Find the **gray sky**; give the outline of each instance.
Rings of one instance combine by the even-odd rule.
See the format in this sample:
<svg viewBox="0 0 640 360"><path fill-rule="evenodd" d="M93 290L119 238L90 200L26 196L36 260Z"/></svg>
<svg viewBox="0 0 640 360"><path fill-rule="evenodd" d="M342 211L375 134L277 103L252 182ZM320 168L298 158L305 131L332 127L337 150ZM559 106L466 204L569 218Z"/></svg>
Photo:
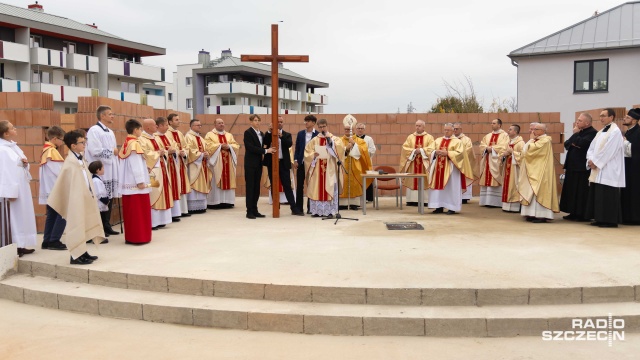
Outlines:
<svg viewBox="0 0 640 360"><path fill-rule="evenodd" d="M270 53L270 24L280 21L280 54L305 54L310 56L310 63L289 63L284 66L311 79L330 83L330 88L317 92L329 96L329 104L324 111L328 113L384 113L405 112L410 101L419 113L428 110L439 95L445 95L444 80L450 82L463 81L466 74L472 78L477 93L487 108L495 97L505 99L516 95L516 70L506 56L511 51L590 17L596 10L602 12L623 3L619 0L521 1L415 1L411 0L373 1L326 0L320 1L292 0L145 0L39 0L45 12L85 23L95 23L100 29L130 40L167 48L167 56L144 58L142 62L165 67L168 74L176 70L176 64L196 63L199 49L210 51L212 58L219 57L221 49L231 48L234 56ZM0 0L13 5L25 7L35 1L17 0Z"/></svg>

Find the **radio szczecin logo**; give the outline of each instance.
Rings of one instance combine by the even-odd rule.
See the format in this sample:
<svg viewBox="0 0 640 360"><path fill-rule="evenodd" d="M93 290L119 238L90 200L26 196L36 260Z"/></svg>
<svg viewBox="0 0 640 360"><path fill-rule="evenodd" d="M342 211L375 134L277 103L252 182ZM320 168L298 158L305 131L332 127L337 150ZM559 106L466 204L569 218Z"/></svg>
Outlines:
<svg viewBox="0 0 640 360"><path fill-rule="evenodd" d="M572 329L564 331L554 331L552 330L542 331L542 341L606 341L611 348L613 341L621 340L624 341L624 333L625 321L621 318L614 318L610 312L607 318L600 318L572 319L571 325Z"/></svg>

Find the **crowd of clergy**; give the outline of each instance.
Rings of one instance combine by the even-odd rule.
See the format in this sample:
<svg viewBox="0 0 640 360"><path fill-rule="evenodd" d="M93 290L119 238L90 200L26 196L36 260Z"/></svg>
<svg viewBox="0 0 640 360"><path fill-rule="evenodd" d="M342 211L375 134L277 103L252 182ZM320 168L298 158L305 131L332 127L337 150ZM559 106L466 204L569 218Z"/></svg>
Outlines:
<svg viewBox="0 0 640 360"><path fill-rule="evenodd" d="M114 113L107 105L96 109L97 123L86 132L82 130L66 132L55 125L48 129L39 164L39 203L47 207L42 249L70 251L70 264L89 264L98 259L87 252L87 242L108 243L107 236L120 234L111 226L112 208L117 207L126 244L139 245L151 242L153 231L209 209L227 209L235 206L236 173L240 146L221 119L216 119L214 129L202 135L200 120L190 120L187 133L180 132L181 120L177 114L140 121L132 119L125 122L126 138L119 149L113 129ZM589 113L582 113L574 123L573 134L565 142L564 184L559 202L552 142L544 123L531 123L524 139L519 124L511 124L505 132L500 118L491 120L492 131L483 137L476 154L472 140L462 132L462 123L443 123L441 137L427 134L423 119L415 122L415 132L408 136L400 152L399 172L423 175L403 180L408 205L417 205L420 198L436 214L456 215L472 197L472 183L480 187L479 205L519 214L532 223L544 223L554 219L554 213L565 212L564 220L584 221L598 227L616 227L620 224L640 225L640 187L630 186L640 182L640 109L631 109L623 120L624 134L614 121L616 113L608 107L600 113L601 131L595 131ZM309 115L304 118L305 128L297 133L294 146L293 135L283 130L284 118L278 117L277 146L272 146L272 128L265 133L260 130L260 117L252 114L250 127L244 134L247 219L264 217L256 208L261 186L271 188L271 156L279 156L279 190L271 189L268 200L290 204L292 215L305 216L303 196L307 196L306 213L314 217L333 218L343 208L357 209L373 197L370 177L364 185L362 174L373 170L372 161L376 148L373 139L366 134L366 125L349 115L344 119L343 136L332 135L326 120ZM9 240L17 244L19 256L32 253L36 245L36 227L30 185L29 163L15 141L18 132L10 121L2 120L0 124L0 189L3 247ZM63 144L70 150L65 160L61 154ZM423 182L424 194L419 194L419 182Z"/></svg>

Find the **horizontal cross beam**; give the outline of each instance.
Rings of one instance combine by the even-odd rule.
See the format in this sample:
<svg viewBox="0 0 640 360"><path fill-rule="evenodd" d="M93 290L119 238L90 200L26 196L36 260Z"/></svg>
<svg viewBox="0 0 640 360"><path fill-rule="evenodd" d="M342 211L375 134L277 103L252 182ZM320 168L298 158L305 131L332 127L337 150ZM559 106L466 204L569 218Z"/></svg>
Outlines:
<svg viewBox="0 0 640 360"><path fill-rule="evenodd" d="M277 62L309 62L309 55L276 55L275 58ZM250 62L271 62L275 59L273 55L241 55L241 61Z"/></svg>

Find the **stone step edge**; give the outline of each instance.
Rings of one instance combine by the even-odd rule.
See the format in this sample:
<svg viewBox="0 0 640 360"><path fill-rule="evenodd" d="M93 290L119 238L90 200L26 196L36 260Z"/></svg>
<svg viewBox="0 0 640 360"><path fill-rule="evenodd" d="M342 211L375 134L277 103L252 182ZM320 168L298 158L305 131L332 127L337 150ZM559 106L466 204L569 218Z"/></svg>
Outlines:
<svg viewBox="0 0 640 360"><path fill-rule="evenodd" d="M606 318L607 312L619 310L614 318L625 320L624 332L640 332L640 305L635 303L627 304L538 306L535 311L528 311L530 315L545 308L549 313L536 317L508 316L512 306L473 308L472 314L455 307L448 307L449 311L459 316L450 318L406 316L394 308L391 314L377 314L373 309L388 310L387 306L348 305L338 306L326 304L291 304L239 299L220 299L208 298L202 303L203 298L190 295L166 294L154 294L143 291L113 288L108 289L88 284L74 284L54 279L16 275L0 282L0 298L36 306L108 317L195 326L244 330L333 335L369 336L494 337L541 336L543 331L569 331L574 318L584 319ZM251 304L259 304L258 309L246 310L220 310L210 305L217 303L228 304L238 303L252 308ZM201 304L193 307L176 306L179 300ZM107 291L111 299L103 299L94 294ZM55 288L56 292L39 289L44 285ZM266 303L274 304L276 311L269 311ZM136 302L123 301L128 297L138 298ZM431 313L440 312L440 308L430 308ZM563 316L548 316L553 313L561 312ZM316 313L311 315L305 314L305 309ZM299 311L289 311L289 305ZM84 291L83 296L73 294ZM424 306L419 311L426 311ZM497 317L486 316L491 314Z"/></svg>
<svg viewBox="0 0 640 360"><path fill-rule="evenodd" d="M49 277L67 281L112 287L167 293L261 300L346 304L446 306L528 305L549 305L630 302L640 302L640 285L591 287L549 288L460 289L452 288L377 288L333 287L248 283L146 275L94 270L87 268L57 265L20 259L18 263L18 272L35 276Z"/></svg>

